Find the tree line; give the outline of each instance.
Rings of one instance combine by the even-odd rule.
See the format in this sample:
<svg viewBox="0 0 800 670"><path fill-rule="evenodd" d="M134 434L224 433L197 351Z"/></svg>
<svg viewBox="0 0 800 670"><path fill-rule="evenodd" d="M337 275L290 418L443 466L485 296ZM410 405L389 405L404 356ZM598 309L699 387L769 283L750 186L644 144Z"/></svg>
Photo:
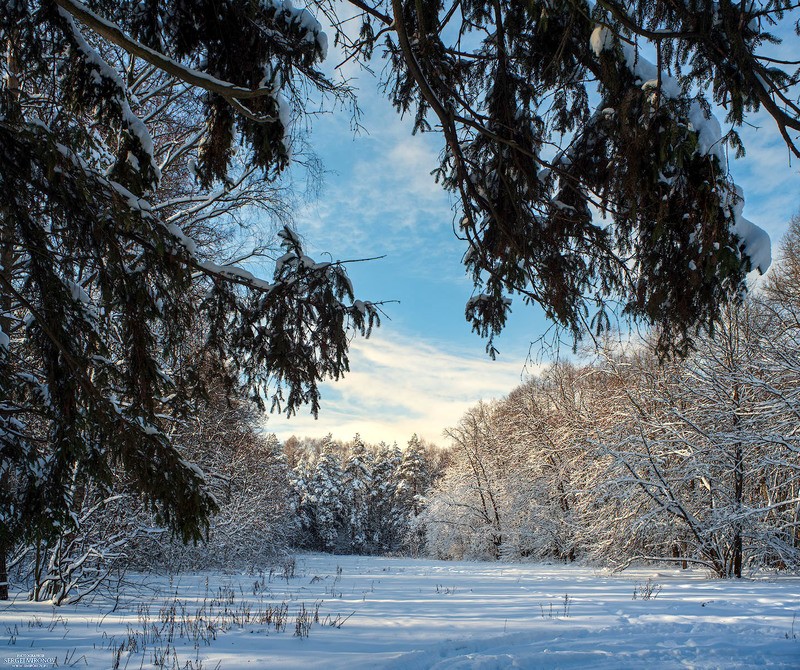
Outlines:
<svg viewBox="0 0 800 670"><path fill-rule="evenodd" d="M348 372L349 341L379 325L381 303L356 299L344 262L311 259L291 222L291 200L281 177L293 155L310 165L301 127L324 100L353 108L354 90L322 72L330 43L319 17L327 21L346 62L386 58L384 89L398 112L415 116L415 131L440 133L444 144L436 179L455 196L455 233L464 240L464 263L475 284L464 311L468 323L489 341L504 328L513 299L538 305L575 340L608 330L616 302L633 322L653 326L659 353L688 353L698 332L724 326L726 306L746 289L745 274L769 264L769 245L762 230L742 217L743 196L730 177L724 147L743 152L736 130L761 108L774 119L788 150L796 154L798 63L769 50L794 23L798 7L789 0L656 2L564 1L313 0L303 9L278 0L181 0L132 3L115 0L34 0L0 3L0 346L0 600L7 597L7 573L17 565L20 546L35 555L36 576L53 574L51 548L76 552L78 566L89 566L98 552L80 549L82 519L95 519L94 495L119 506L127 499L190 546L210 533L226 479L207 479L189 457L197 417L222 394L236 407L244 397L277 411L320 410L319 382ZM711 111L713 101L731 126L725 134ZM259 261L269 267L263 278L250 271ZM271 225L252 226L256 214Z"/></svg>
<svg viewBox="0 0 800 670"><path fill-rule="evenodd" d="M298 549L361 554L424 554L426 535L421 519L427 492L446 467L447 453L413 436L403 451L395 444L366 445L358 436L348 442L291 438L283 444L258 428L258 414L250 403L231 403L219 392L208 400L201 417L187 423L173 441L185 460L203 472L218 510L201 541L187 544L171 532L141 494L125 480L123 470L117 470L111 488L72 483L69 512L72 522L51 537L14 544L8 566L12 583L27 588L31 599L65 604L113 590L128 569L174 573L185 570L240 569L255 571L270 568Z"/></svg>
<svg viewBox="0 0 800 670"><path fill-rule="evenodd" d="M800 219L795 218L784 243L781 260L759 292L740 304L729 306L713 334L699 338L688 358L666 361L660 359L652 338L603 348L598 361L587 365L556 363L499 401L477 404L447 434L451 441L450 466L432 492L424 514L429 552L443 558L514 558L591 561L620 567L636 559L701 565L720 577L741 576L745 570L800 567L800 374Z"/></svg>

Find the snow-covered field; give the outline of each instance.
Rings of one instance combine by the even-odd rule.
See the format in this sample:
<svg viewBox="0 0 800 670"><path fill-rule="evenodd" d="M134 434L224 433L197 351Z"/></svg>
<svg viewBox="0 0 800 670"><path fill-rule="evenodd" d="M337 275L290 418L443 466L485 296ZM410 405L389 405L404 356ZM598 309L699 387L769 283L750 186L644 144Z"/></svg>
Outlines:
<svg viewBox="0 0 800 670"><path fill-rule="evenodd" d="M272 575L180 575L172 579L131 574L119 601L55 608L44 603L30 603L19 593L13 602L0 604L0 668L49 667L207 670L272 669L416 669L594 668L800 668L800 577L768 577L735 581L710 580L704 573L654 568L629 570L619 575L573 566L482 563L451 563L423 560L303 555L297 557L295 577Z"/></svg>

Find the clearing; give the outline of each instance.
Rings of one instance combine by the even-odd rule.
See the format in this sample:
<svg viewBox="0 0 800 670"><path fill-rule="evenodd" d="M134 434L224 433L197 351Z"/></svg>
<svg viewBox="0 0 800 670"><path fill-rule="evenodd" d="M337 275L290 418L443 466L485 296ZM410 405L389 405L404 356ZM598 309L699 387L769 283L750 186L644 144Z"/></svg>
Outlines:
<svg viewBox="0 0 800 670"><path fill-rule="evenodd" d="M616 575L590 568L560 565L454 562L392 558L302 554L271 573L233 574L127 575L117 599L97 598L92 603L59 607L27 601L23 592L0 606L0 668L51 667L190 670L293 669L353 670L382 668L404 670L543 668L619 669L624 668L800 668L800 577L770 575L736 581L709 579L704 572L655 567L631 569Z"/></svg>

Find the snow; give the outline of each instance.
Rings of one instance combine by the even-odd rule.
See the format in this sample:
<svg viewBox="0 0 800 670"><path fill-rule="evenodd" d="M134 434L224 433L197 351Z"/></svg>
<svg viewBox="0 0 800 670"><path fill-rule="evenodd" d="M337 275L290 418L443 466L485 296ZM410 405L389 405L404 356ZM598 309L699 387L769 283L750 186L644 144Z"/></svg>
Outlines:
<svg viewBox="0 0 800 670"><path fill-rule="evenodd" d="M771 264L771 242L768 234L761 228L742 216L738 216L733 230L744 243L745 249L751 261L752 270L757 270L761 275L765 274Z"/></svg>
<svg viewBox="0 0 800 670"><path fill-rule="evenodd" d="M63 279L64 283L71 292L71 296L73 301L86 305L90 305L91 302L88 294L80 284L67 279Z"/></svg>
<svg viewBox="0 0 800 670"><path fill-rule="evenodd" d="M171 235L176 238L179 242L186 250L190 256L195 257L197 252L197 244L192 238L185 234L179 226L173 223L165 223L164 226Z"/></svg>
<svg viewBox="0 0 800 670"><path fill-rule="evenodd" d="M594 29L590 37L590 47L595 55L599 57L604 50L610 49L613 44L612 33L607 27L598 24Z"/></svg>
<svg viewBox="0 0 800 670"><path fill-rule="evenodd" d="M550 201L552 205L553 205L557 208L562 211L566 211L570 212L577 213L577 210L573 206L565 204L564 202L553 197Z"/></svg>
<svg viewBox="0 0 800 670"><path fill-rule="evenodd" d="M771 244L768 234L761 228L742 216L744 200L742 189L734 184L734 193L724 194L732 214L732 228L741 240L744 253L749 256L753 270L757 270L762 274L766 272L771 263ZM623 41L620 44L627 67L640 83L642 90L655 92L660 89L660 93L669 99L678 99L682 94L681 85L676 78L659 71L656 65L641 56L634 45ZM699 154L716 158L723 169L727 164L727 157L724 150L721 126L715 115L705 109L697 100L693 100L689 108L688 119L690 129L697 133L697 150ZM589 45L594 54L599 57L604 50L612 48L613 42L611 32L605 26L597 25L592 32Z"/></svg>
<svg viewBox="0 0 800 670"><path fill-rule="evenodd" d="M320 60L324 60L327 56L328 44L328 39L326 33L322 30L322 26L312 13L304 8L295 8L290 0L272 0L272 4L278 12L283 13L287 24L293 24L298 25L301 30L305 32L304 39L311 43L316 43L321 55Z"/></svg>
<svg viewBox="0 0 800 670"><path fill-rule="evenodd" d="M765 231L742 216L745 200L743 190L736 185L734 195L730 199L729 205L731 209L735 223L733 229L746 246L746 251L750 257L753 270L757 270L763 274L767 271L771 263L771 244L769 236Z"/></svg>
<svg viewBox="0 0 800 670"><path fill-rule="evenodd" d="M282 230L278 231L277 236L282 239L281 245L285 248L290 249L298 248L302 246L300 239L295 232L291 230L288 226L284 226Z"/></svg>
<svg viewBox="0 0 800 670"><path fill-rule="evenodd" d="M138 197L116 181L110 180L108 182L109 186L115 190L127 203L131 210L138 210L142 212L152 212L152 206L148 200Z"/></svg>
<svg viewBox="0 0 800 670"><path fill-rule="evenodd" d="M290 123L291 111L288 103L284 97L280 93L276 93L275 98L278 109L278 118L284 129L288 129Z"/></svg>
<svg viewBox="0 0 800 670"><path fill-rule="evenodd" d="M173 644L179 666L240 670L246 668L350 670L368 669L429 670L532 668L632 669L637 668L795 668L800 666L800 622L795 620L800 607L800 577L782 576L726 581L708 579L702 572L640 567L614 575L584 567L559 565L455 562L349 556L299 555L295 577L258 575L188 574L171 578L129 574L116 610L112 602L56 608L46 603L30 603L18 592L12 602L0 605L0 631L5 631L0 663L24 654L47 658L80 660L80 667L103 669L112 667L113 650L136 635L149 615L151 624L174 603L179 619L206 607L209 599L218 598L229 612L286 603L289 623L282 633L264 622L220 627L198 645L176 634ZM152 667L152 655L168 645L152 627L146 650L122 651L120 668ZM296 615L302 606L311 612L318 603L321 623L311 623L308 637L294 637ZM649 589L656 597L644 599Z"/></svg>
<svg viewBox="0 0 800 670"><path fill-rule="evenodd" d="M726 159L721 139L722 137L721 127L718 120L713 114L707 115L698 103L694 102L690 108L689 115L689 119L692 129L698 133L698 143L697 150L704 155L715 155L723 166Z"/></svg>
<svg viewBox="0 0 800 670"><path fill-rule="evenodd" d="M260 279L250 272L242 268L232 265L219 265L210 261L198 262L199 267L210 273L245 283L252 287L261 291L268 292L272 291L276 285Z"/></svg>

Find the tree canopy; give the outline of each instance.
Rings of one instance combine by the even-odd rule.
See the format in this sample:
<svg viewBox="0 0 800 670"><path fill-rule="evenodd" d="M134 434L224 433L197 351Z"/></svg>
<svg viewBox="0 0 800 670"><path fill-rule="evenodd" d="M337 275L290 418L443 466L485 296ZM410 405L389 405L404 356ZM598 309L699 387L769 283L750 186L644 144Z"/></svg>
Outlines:
<svg viewBox="0 0 800 670"><path fill-rule="evenodd" d="M456 231L468 243L464 260L477 288L465 311L475 330L490 338L504 328L513 296L541 305L549 317L577 338L607 328L614 313L659 326L661 351L687 352L693 335L718 321L722 304L743 294L747 272L770 265L769 242L765 233L742 217L743 195L730 178L726 147L743 152L736 130L750 113L764 108L773 117L791 153L799 155L798 60L782 60L767 48L780 42L770 31L797 32L797 4L788 0L745 2L701 0L614 1L560 0L389 0L348 2L361 26L357 37L349 31L354 17L341 11L341 2L318 0L314 4L335 21L338 40L352 58L370 59L381 48L387 60L386 85L396 110L414 117L416 131L438 131L444 139L437 179L457 196ZM730 130L723 133L711 106L721 107Z"/></svg>
<svg viewBox="0 0 800 670"><path fill-rule="evenodd" d="M317 262L305 254L299 236L279 225L279 245L273 245L274 277L260 280L236 262L260 252L240 250L234 242L247 211L280 208L274 178L287 164L293 138L289 131L289 109L308 87L344 96L315 69L326 52L325 34L309 13L282 3L224 2L133 3L45 1L1 3L0 38L5 48L0 96L0 284L2 288L0 312L0 551L25 534L48 535L69 524L72 498L85 480L110 482L112 468L120 465L168 525L185 539L199 539L216 505L198 468L187 462L171 442L177 420L193 412L210 383L291 413L305 403L318 412L320 379L342 375L348 368L347 346L353 334L367 334L378 321L378 306L355 299L342 262Z"/></svg>
<svg viewBox="0 0 800 670"><path fill-rule="evenodd" d="M281 211L276 180L293 151L292 115L302 114L310 91L342 99L352 93L320 72L329 41L314 13L326 16L348 58L368 60L381 48L387 60L387 91L398 112L414 114L416 130L441 132L444 142L437 179L457 197L456 231L467 243L464 261L477 287L465 310L474 329L491 340L505 325L513 296L537 303L576 338L608 327L612 310L659 327L659 350L685 352L694 333L719 321L723 304L744 294L746 272L768 267L770 243L762 231L742 217L743 196L729 176L725 146L743 150L735 131L749 112L763 108L774 118L789 150L798 155L797 63L761 53L775 24L794 21L797 6L788 0L753 2L678 0L639 1L315 0L299 10L286 0L143 0L19 0L1 3L0 182L0 550L25 533L48 534L69 523L70 500L84 480L110 481L111 466L120 465L170 526L186 539L199 538L215 506L199 470L185 461L170 440L174 422L192 412L210 382L292 413L305 403L319 410L319 380L347 372L349 337L367 334L378 321L379 305L355 299L343 263L311 260L292 228L280 226L272 279L259 279L240 265L254 254L231 243L248 210ZM722 107L731 130L723 134L710 103ZM355 17L359 35L347 32Z"/></svg>

